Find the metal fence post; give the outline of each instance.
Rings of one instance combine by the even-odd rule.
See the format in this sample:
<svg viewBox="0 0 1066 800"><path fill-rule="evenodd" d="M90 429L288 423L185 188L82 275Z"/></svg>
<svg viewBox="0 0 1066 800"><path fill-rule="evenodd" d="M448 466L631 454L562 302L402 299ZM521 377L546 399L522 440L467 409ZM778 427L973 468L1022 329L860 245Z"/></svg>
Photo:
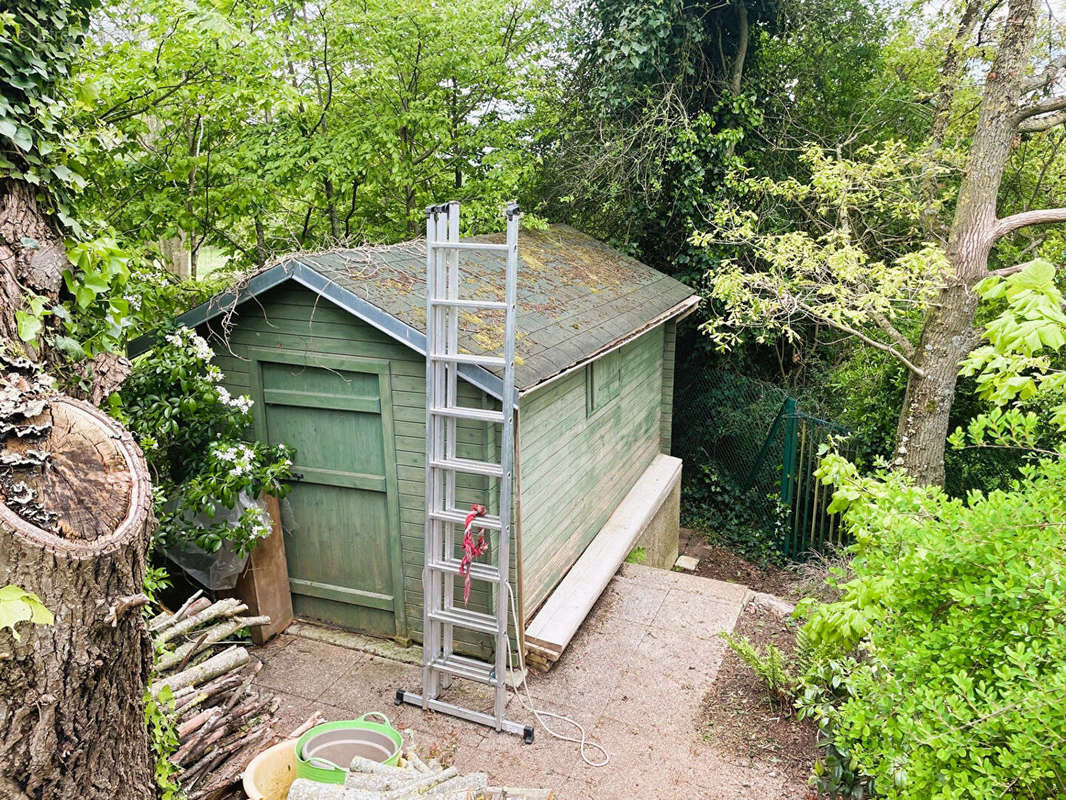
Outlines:
<svg viewBox="0 0 1066 800"><path fill-rule="evenodd" d="M780 493L780 501L789 511L789 533L784 543L785 556L793 555L792 534L795 519L794 496L795 473L797 466L797 401L791 397L787 397L782 407L784 418L784 433Z"/></svg>

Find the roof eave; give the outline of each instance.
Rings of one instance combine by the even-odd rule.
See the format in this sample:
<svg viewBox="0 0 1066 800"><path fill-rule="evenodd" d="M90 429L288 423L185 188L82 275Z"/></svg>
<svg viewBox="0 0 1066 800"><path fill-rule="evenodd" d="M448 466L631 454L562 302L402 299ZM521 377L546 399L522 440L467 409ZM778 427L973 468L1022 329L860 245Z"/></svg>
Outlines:
<svg viewBox="0 0 1066 800"><path fill-rule="evenodd" d="M207 323L239 305L289 280L294 281L332 302L368 324L424 356L426 351L425 334L338 284L295 258L289 260L256 274L240 289L223 292L176 318L176 323L193 328ZM499 400L503 400L503 382L499 377L480 366L461 364L458 369L460 376L473 385ZM132 358L144 353L156 343L156 331L135 338L127 347L128 355ZM517 407L519 392L515 389L512 402Z"/></svg>
<svg viewBox="0 0 1066 800"><path fill-rule="evenodd" d="M645 333L672 319L680 320L693 313L698 306L701 299L699 295L691 295L684 300L663 312L636 329L608 343L593 353L583 358L560 371L518 392L520 399L582 368L590 363L638 338Z"/></svg>

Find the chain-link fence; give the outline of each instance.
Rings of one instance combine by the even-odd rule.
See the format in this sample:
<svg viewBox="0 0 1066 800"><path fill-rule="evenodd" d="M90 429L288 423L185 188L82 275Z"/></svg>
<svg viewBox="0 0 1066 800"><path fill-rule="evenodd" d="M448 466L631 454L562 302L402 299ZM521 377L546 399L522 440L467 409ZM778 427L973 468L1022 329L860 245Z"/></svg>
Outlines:
<svg viewBox="0 0 1066 800"><path fill-rule="evenodd" d="M673 452L684 460L684 512L686 524L708 528L752 558L779 554L797 560L812 551L822 552L844 542L838 516L825 513L832 492L812 475L819 462L820 447L833 437L834 446L848 455L853 443L844 428L802 411L799 403L784 390L772 384L719 370L690 370L678 375L675 397Z"/></svg>

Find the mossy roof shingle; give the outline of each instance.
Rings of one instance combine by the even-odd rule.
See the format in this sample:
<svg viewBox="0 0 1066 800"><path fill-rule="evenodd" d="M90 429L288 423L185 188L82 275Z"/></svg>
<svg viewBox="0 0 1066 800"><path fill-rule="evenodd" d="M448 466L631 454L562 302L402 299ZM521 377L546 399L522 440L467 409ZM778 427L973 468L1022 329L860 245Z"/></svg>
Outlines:
<svg viewBox="0 0 1066 800"><path fill-rule="evenodd" d="M690 287L567 225L554 225L545 230L522 231L519 236L518 306L515 379L517 390L526 390L669 318L691 309L698 300ZM380 326L415 349L424 350L425 312L425 240L416 240L395 245L338 250L314 254L294 254L246 281L240 291L223 293L180 318L184 324L198 325L292 277L298 278L297 270L310 270L322 278L322 294L363 318L371 306L412 330L389 330L390 320ZM502 300L505 252L460 250L461 297ZM460 312L460 349L475 354L501 354L503 338L503 311L489 310L472 312ZM504 242L503 233L474 237L465 241ZM499 378L503 370L491 370Z"/></svg>

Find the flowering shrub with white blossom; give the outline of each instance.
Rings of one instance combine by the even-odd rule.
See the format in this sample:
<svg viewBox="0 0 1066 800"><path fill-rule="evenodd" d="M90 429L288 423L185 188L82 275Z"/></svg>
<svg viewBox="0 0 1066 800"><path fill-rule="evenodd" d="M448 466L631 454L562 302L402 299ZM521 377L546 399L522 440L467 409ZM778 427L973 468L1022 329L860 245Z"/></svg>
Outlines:
<svg viewBox="0 0 1066 800"><path fill-rule="evenodd" d="M164 546L190 540L207 552L216 552L226 541L239 553L247 552L270 533L270 522L258 506L242 508L236 519L213 521L222 509L240 508L239 497L256 498L264 492L281 497L287 492L286 481L293 477L291 453L284 445L272 446L246 439L251 426L253 401L247 396L234 396L221 384L222 372L210 362L215 354L208 343L195 332L182 326L166 334L159 346L137 360L119 395L111 397L111 411L131 432L143 450L152 474L155 491L155 513L160 523L155 543Z"/></svg>

